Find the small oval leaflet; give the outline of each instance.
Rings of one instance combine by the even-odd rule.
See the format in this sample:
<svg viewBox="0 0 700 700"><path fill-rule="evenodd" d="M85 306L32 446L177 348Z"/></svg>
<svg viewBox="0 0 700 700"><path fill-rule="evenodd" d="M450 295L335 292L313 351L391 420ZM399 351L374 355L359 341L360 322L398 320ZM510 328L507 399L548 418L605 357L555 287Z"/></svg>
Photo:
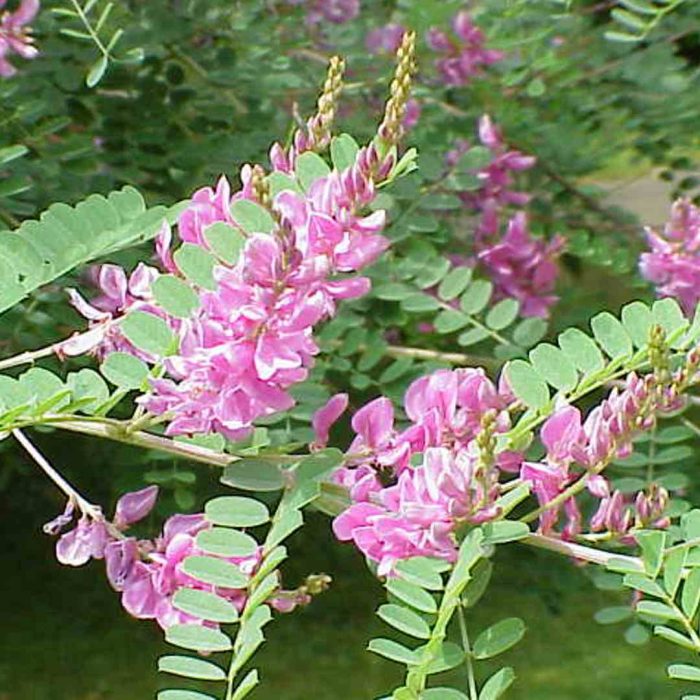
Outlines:
<svg viewBox="0 0 700 700"><path fill-rule="evenodd" d="M378 616L388 624L400 631L411 636L421 639L428 639L430 636L430 628L423 618L417 613L410 609L396 604L383 604L377 611Z"/></svg>
<svg viewBox="0 0 700 700"><path fill-rule="evenodd" d="M157 700L215 700L212 696L203 694L195 691L175 689L177 690L166 690L158 692Z"/></svg>
<svg viewBox="0 0 700 700"><path fill-rule="evenodd" d="M188 588L181 588L175 593L172 603L175 608L195 617L214 622L225 623L234 623L238 618L237 609L228 601L211 592Z"/></svg>
<svg viewBox="0 0 700 700"><path fill-rule="evenodd" d="M158 661L158 671L200 680L218 681L222 681L226 679L226 674L224 670L215 664L205 660L192 657L170 655L161 657Z"/></svg>
<svg viewBox="0 0 700 700"><path fill-rule="evenodd" d="M197 651L208 652L228 651L233 647L230 638L225 634L219 630L214 629L195 624L177 624L167 628L165 633L166 641L177 646Z"/></svg>
<svg viewBox="0 0 700 700"><path fill-rule="evenodd" d="M387 581L386 586L389 593L417 610L428 613L435 613L437 609L436 601L432 595L418 586L398 578L392 578Z"/></svg>
<svg viewBox="0 0 700 700"><path fill-rule="evenodd" d="M245 533L227 528L215 527L197 533L196 544L200 549L210 554L227 557L247 557L253 555L257 549L258 545L255 539Z"/></svg>
<svg viewBox="0 0 700 700"><path fill-rule="evenodd" d="M474 643L473 649L474 657L478 659L484 659L492 657L504 652L521 640L525 632L525 624L520 618L506 618L493 625L480 634Z"/></svg>
<svg viewBox="0 0 700 700"><path fill-rule="evenodd" d="M233 564L226 561L209 556L200 556L196 555L187 557L182 563L182 570L187 574L198 580L212 585L230 588L246 588L248 578Z"/></svg>
<svg viewBox="0 0 700 700"><path fill-rule="evenodd" d="M253 527L268 522L270 517L267 507L263 504L253 499L233 496L229 497L223 496L208 501L205 507L205 518L214 524L231 527Z"/></svg>

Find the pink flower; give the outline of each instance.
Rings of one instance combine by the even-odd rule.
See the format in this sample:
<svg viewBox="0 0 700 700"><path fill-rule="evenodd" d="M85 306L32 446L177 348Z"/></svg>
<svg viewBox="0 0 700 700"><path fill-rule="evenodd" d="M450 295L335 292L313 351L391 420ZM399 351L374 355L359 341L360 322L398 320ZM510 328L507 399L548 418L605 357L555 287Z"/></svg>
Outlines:
<svg viewBox="0 0 700 700"><path fill-rule="evenodd" d="M643 276L657 286L657 292L659 296L676 298L687 314L692 314L700 298L700 210L687 199L679 199L672 205L670 221L666 225L662 235L650 229L646 229L646 237L651 250L642 254L640 258L640 269Z"/></svg>
<svg viewBox="0 0 700 700"><path fill-rule="evenodd" d="M36 16L40 8L39 0L22 0L14 12L6 11L0 13L0 77L10 77L16 74L17 70L9 61L8 56L15 54L26 59L33 59L38 55L38 51L34 45L31 30L28 26ZM5 5L5 0L1 0L0 9Z"/></svg>
<svg viewBox="0 0 700 700"><path fill-rule="evenodd" d="M368 34L365 41L366 47L371 53L382 53L395 54L401 44L403 36L406 30L401 24L392 23L372 29Z"/></svg>
<svg viewBox="0 0 700 700"><path fill-rule="evenodd" d="M307 0L307 14L306 21L310 24L316 24L325 21L336 24L342 24L350 21L356 18L360 11L360 0Z"/></svg>
<svg viewBox="0 0 700 700"><path fill-rule="evenodd" d="M476 77L480 76L485 68L503 59L503 52L485 48L485 38L482 31L475 25L466 11L461 11L452 19L452 28L456 41L439 29L431 28L427 35L427 42L430 48L443 56L434 62L442 81L447 86L454 87L467 85Z"/></svg>
<svg viewBox="0 0 700 700"><path fill-rule="evenodd" d="M477 256L479 263L484 266L495 286L497 296L502 298L509 297L517 299L521 304L521 315L545 317L549 316L549 309L558 299L552 294L559 273L557 261L564 244L564 239L558 236L550 241L546 241L532 237L528 230L526 214L520 212L510 220L506 234L500 241L483 245Z"/></svg>
<svg viewBox="0 0 700 700"><path fill-rule="evenodd" d="M327 446L329 438L329 433L332 426L344 412L347 408L349 400L348 394L342 393L332 396L326 404L315 412L312 418L312 426L315 434L314 447L320 449Z"/></svg>

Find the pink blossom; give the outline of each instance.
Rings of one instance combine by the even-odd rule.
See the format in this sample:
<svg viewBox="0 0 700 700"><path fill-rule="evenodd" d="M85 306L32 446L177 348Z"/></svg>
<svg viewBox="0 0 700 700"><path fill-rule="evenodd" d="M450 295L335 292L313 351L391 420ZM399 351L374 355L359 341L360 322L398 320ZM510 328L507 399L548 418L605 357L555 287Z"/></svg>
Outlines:
<svg viewBox="0 0 700 700"><path fill-rule="evenodd" d="M482 31L475 25L466 11L461 11L452 19L452 28L455 38L436 28L431 28L427 35L427 43L431 49L443 56L434 62L442 81L446 85L452 87L468 85L475 77L480 76L485 68L503 59L504 55L501 51L485 48L486 39Z"/></svg>
<svg viewBox="0 0 700 700"><path fill-rule="evenodd" d="M522 315L545 317L549 316L549 307L555 303L557 298L553 293L558 275L557 261L564 244L564 239L558 236L550 241L534 238L528 231L526 214L520 212L510 220L505 236L498 241L488 245L484 244L477 256L479 263L484 266L495 286L497 295L502 298L509 297L517 299L520 303Z"/></svg>
<svg viewBox="0 0 700 700"><path fill-rule="evenodd" d="M679 199L672 206L670 219L661 235L651 229L646 229L646 238L651 250L642 254L640 258L640 269L643 276L656 285L659 296L676 298L687 314L692 314L700 298L700 210L687 199Z"/></svg>
<svg viewBox="0 0 700 700"><path fill-rule="evenodd" d="M395 23L391 23L386 25L372 29L367 35L365 43L367 49L372 53L382 53L395 54L401 44L403 36L406 30L402 25Z"/></svg>
<svg viewBox="0 0 700 700"><path fill-rule="evenodd" d="M33 59L38 55L38 51L34 45L29 25L35 18L40 8L40 0L22 0L14 12L7 10L0 12L0 77L10 77L16 74L18 70L9 62L9 56L15 54L25 59ZM0 0L0 11L5 4L5 0Z"/></svg>
<svg viewBox="0 0 700 700"><path fill-rule="evenodd" d="M335 395L322 407L315 412L312 418L312 427L315 434L314 447L319 448L325 447L328 443L330 430L332 426L344 412L347 408L349 400L348 394L343 393Z"/></svg>
<svg viewBox="0 0 700 700"><path fill-rule="evenodd" d="M324 21L336 24L341 24L346 23L356 18L360 11L360 0L307 0L307 14L306 21L310 24L316 24Z"/></svg>

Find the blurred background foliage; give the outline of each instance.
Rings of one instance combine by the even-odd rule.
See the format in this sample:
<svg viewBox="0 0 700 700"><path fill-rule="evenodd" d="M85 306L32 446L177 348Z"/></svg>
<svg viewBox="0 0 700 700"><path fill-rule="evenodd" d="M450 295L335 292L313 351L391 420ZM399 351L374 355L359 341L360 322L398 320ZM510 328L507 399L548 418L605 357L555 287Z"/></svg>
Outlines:
<svg viewBox="0 0 700 700"><path fill-rule="evenodd" d="M338 129L365 140L375 131L393 59L365 49L368 31L394 21L418 31L420 72L415 92L422 114L406 140L419 151L421 168L381 199L392 221L393 258L374 269L375 294L350 305L325 329L324 348L344 348L335 359L320 361L300 407L284 421L299 424L295 437L302 437L310 412L330 390L351 387L360 401L381 391L399 397L409 380L433 366L430 362L386 358L362 371L353 369L369 347L400 329L402 343L459 351L457 334L420 331L422 317L376 289L397 270L410 269L403 278L423 289L441 280L411 273L411 262L429 260L434 271L448 253L468 253L474 223L444 181L444 156L458 138L475 143L477 118L487 112L502 126L510 145L536 157L539 165L522 176L521 188L534 194L530 207L532 227L541 236L564 235L568 245L551 332L583 321L601 309L649 292L630 277L643 240L634 213L608 205L598 181L622 180L648 171L672 184L673 193L696 194L700 94L700 4L683 2L640 41L610 41L605 32L615 31L615 1L487 0L465 4L493 47L505 51L505 59L466 86L450 87L439 82L432 53L422 39L430 26L445 28L464 3L457 0L362 0L358 17L342 24L306 22L309 3L278 0L129 0L113 6L101 32L121 35L98 83L89 88L85 79L100 59L98 47L76 35L85 29L64 11L71 2L45 1L33 28L41 56L20 64L18 77L0 81L0 228L12 229L56 201L74 203L94 192L106 193L124 184L136 185L151 204L176 202L224 173L234 179L243 162L264 162L271 142L287 138L313 107L328 57L338 52L349 62ZM61 570L40 528L61 506L51 486L33 477L31 465L5 443L0 443L0 546L4 576L0 646L0 700L117 700L149 696L156 686L154 663L162 638L156 627L126 618L97 565L84 570ZM508 656L520 677L509 697L533 700L661 700L678 695L663 679L664 663L679 656L656 641L641 649L622 644L623 626L600 627L592 620L596 610L621 599L619 593L598 590L574 565L547 555L514 548L499 554L495 583L475 613L479 626L495 619L497 609L517 611L529 624L528 642ZM382 594L355 551L332 542L326 518L319 516L291 543L295 553L286 575L292 583L314 570L334 576L334 587L308 609L282 620L272 631L261 664L266 671L259 698L368 698L388 688L399 670L363 651L380 624L373 613ZM64 439L45 431L39 442L93 500L110 505L122 491L157 482L164 490L157 518L175 510L194 511L217 489L215 473L155 455L76 438ZM45 288L0 318L0 341L4 355L64 336L80 324L58 285ZM519 350L510 340L498 353L487 341L468 344L468 351L503 360ZM127 250L114 260L129 265L143 252ZM693 459L680 466L689 473Z"/></svg>

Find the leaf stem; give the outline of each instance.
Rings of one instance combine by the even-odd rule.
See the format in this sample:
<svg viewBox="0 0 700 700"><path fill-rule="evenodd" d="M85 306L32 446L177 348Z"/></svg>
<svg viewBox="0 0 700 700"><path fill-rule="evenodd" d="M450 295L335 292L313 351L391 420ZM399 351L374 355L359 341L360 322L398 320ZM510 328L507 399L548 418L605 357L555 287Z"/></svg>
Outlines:
<svg viewBox="0 0 700 700"><path fill-rule="evenodd" d="M478 692L476 684L472 654L471 648L463 605L460 603L457 609L461 637L464 650L466 653L466 664L469 688L469 694L470 700L478 700Z"/></svg>

